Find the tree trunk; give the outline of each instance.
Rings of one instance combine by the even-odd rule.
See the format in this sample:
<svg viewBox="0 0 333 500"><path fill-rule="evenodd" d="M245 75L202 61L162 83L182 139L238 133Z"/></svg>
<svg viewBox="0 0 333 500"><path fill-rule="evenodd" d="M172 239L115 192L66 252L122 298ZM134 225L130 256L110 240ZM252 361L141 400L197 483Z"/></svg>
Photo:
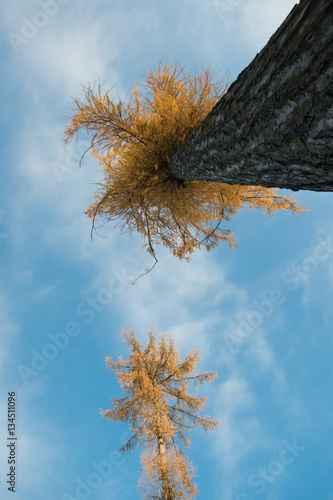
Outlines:
<svg viewBox="0 0 333 500"><path fill-rule="evenodd" d="M165 454L165 445L164 440L163 433L161 429L161 420L160 413L158 407L160 402L155 400L154 403L156 414L157 419L156 420L157 425L156 428L156 434L158 451L161 468L162 500L174 500L172 493L170 490L170 486L168 474L168 466Z"/></svg>
<svg viewBox="0 0 333 500"><path fill-rule="evenodd" d="M164 442L162 434L158 430L158 437L157 435L158 444L158 448L162 470L161 474L162 492L162 500L173 500L171 496L170 495L170 491L168 478L167 473L167 463L165 455L165 449Z"/></svg>
<svg viewBox="0 0 333 500"><path fill-rule="evenodd" d="M240 75L198 128L184 143L172 158L169 166L171 174L181 180L213 181L232 184L285 188L294 190L333 191L333 70L332 66L333 54L333 0L302 0L292 10L289 15L263 49Z"/></svg>

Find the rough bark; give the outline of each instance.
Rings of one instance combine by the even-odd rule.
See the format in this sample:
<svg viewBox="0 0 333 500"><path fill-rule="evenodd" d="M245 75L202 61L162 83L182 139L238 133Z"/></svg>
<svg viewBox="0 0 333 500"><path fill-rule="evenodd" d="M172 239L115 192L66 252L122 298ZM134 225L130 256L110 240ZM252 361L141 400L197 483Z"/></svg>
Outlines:
<svg viewBox="0 0 333 500"><path fill-rule="evenodd" d="M333 191L333 67L333 4L332 0L302 0L294 8L263 49L240 75L198 128L184 143L170 161L170 173L180 180L218 181L222 183L320 191Z"/></svg>

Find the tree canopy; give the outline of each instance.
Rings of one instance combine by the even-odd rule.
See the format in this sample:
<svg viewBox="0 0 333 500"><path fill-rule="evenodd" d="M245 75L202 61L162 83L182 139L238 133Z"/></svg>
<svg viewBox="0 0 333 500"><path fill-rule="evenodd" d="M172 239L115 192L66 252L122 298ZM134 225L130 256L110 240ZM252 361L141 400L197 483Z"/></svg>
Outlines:
<svg viewBox="0 0 333 500"><path fill-rule="evenodd" d="M152 331L148 331L148 342L144 350L133 331L122 331L122 338L131 351L127 362L120 355L118 363L108 357L106 361L109 368L114 371L125 395L122 399L111 398L113 409L101 410L101 414L106 418L116 421L122 421L130 424L133 435L120 451L124 452L133 450L138 443L148 448L141 455L143 472L139 482L139 487L142 497L149 500L173 500L194 498L198 492L193 481L195 469L184 453L183 447L188 450L190 442L187 434L190 429L201 427L207 432L218 428L219 422L201 413L208 399L188 393L188 386L192 383L197 387L213 380L218 373L193 373L200 356L198 349L187 354L185 361L180 361L178 352L175 348L173 339L167 335L160 335L158 344Z"/></svg>
<svg viewBox="0 0 333 500"><path fill-rule="evenodd" d="M137 231L145 240L143 247L156 258L155 249L161 242L176 257L189 260L189 255L197 248L204 247L209 250L217 246L221 240L227 242L232 249L236 246L231 230L223 226L223 222L229 222L232 216L245 207L263 209L265 213L272 214L277 210L303 211L290 196L281 196L273 189L264 187L231 185L216 182L184 181L174 177L169 168L170 160L183 143L199 125L226 91L227 86L215 81L215 73L208 68L201 71L187 72L185 67L166 64L162 67L162 60L154 72L151 68L145 76L143 91L136 85L127 104L121 101L115 102L108 91L104 93L100 85L83 87L85 100L75 99L72 119L65 131L66 141L72 140L82 128L91 134L91 153L103 167L104 179L98 186L94 201L85 211L95 224L96 217L106 221L117 221L122 231L128 232Z"/></svg>

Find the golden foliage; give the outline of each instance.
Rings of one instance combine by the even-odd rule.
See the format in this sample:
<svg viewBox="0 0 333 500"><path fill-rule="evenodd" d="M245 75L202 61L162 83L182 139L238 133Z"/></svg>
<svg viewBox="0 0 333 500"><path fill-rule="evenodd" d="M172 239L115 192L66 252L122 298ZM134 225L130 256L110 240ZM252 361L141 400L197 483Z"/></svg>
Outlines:
<svg viewBox="0 0 333 500"><path fill-rule="evenodd" d="M158 500L166 498L174 500L182 499L187 500L195 498L199 491L193 481L195 474L195 470L192 463L186 459L182 451L175 448L166 451L166 467L164 467L159 455L155 450L149 449L144 451L141 455L141 460L143 471L139 481L139 490L142 497L148 500ZM163 491L163 483L161 479L165 470L166 476L165 486Z"/></svg>
<svg viewBox="0 0 333 500"><path fill-rule="evenodd" d="M225 92L227 87L213 81L215 75L208 69L193 75L185 72L185 67L165 64L163 68L160 61L156 71L150 70L145 76L144 94L139 93L139 87L134 86L129 104L114 103L108 92L103 93L100 84L96 90L91 87L84 88L85 102L75 99L74 116L65 131L66 141L71 140L83 128L94 134L91 143L92 154L103 167L104 179L100 184L93 203L87 208L86 213L95 222L96 217L118 221L122 230L139 232L147 242L143 245L155 258L155 245L162 243L177 257L186 259L197 248L204 246L208 250L217 246L220 241L226 241L232 249L235 245L231 230L220 228L222 221L227 221L248 203L250 209L259 208L270 214L280 209L298 212L303 211L290 196L279 196L274 189L261 187L230 185L213 182L185 182L173 177L168 168L170 160L185 140L197 127Z"/></svg>
<svg viewBox="0 0 333 500"><path fill-rule="evenodd" d="M130 451L139 443L149 448L141 457L143 472L139 485L143 497L150 500L157 499L170 500L194 498L198 490L193 482L194 468L184 455L181 446L184 445L188 449L190 442L187 436L189 430L196 427L201 427L207 432L218 428L219 422L201 414L208 398L196 396L187 392L189 384L193 382L196 387L211 381L216 377L216 373L193 373L200 356L198 350L190 352L182 363L171 336L159 335L158 345L152 331L148 332L149 340L144 350L132 331L122 331L122 337L131 351L127 362L120 357L118 362L114 362L111 358L107 358L107 366L115 372L125 394L125 398L117 399L112 398L113 409L101 410L101 414L106 418L116 421L123 421L130 424L133 435L122 448L122 452Z"/></svg>

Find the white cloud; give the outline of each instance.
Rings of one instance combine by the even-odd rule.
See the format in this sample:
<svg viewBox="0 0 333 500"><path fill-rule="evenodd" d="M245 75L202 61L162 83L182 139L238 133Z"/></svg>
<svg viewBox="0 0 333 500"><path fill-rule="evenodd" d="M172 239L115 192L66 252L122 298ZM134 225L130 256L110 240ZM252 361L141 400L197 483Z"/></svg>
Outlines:
<svg viewBox="0 0 333 500"><path fill-rule="evenodd" d="M62 435L58 428L40 421L36 422L33 418L29 419L28 429L24 430L25 424L20 417L19 452L19 480L25 490L33 490L40 493L47 491L49 483L54 480L54 471L57 470L62 456L64 459L66 455L64 446L62 443Z"/></svg>
<svg viewBox="0 0 333 500"><path fill-rule="evenodd" d="M246 381L238 377L232 376L227 381L220 385L217 396L219 402L219 406L223 412L227 412L231 416L240 410L245 408L252 407L255 402L255 398L253 393L249 389L248 385Z"/></svg>
<svg viewBox="0 0 333 500"><path fill-rule="evenodd" d="M231 374L228 380L220 385L216 392L214 403L220 410L217 416L221 419L221 426L214 438L214 442L212 446L213 452L218 455L221 461L221 467L226 470L226 473L236 468L239 461L242 458L248 453L260 447L266 447L270 445L271 441L255 416L256 404L256 398L253 391L245 380Z"/></svg>
<svg viewBox="0 0 333 500"><path fill-rule="evenodd" d="M128 68L124 64L127 60L129 65L139 56L148 39L159 37L159 20L162 14L149 6L133 3L126 9L114 2L96 1L92 4L78 0L73 0L60 7L56 15L50 16L45 25L36 29L33 24L35 14L44 10L37 4L29 9L16 1L14 9L3 8L3 22L8 30L22 36L23 16L32 24L32 29L37 32L17 46L17 54L11 46L13 56L12 63L16 71L21 70L28 87L42 95L52 91L58 100L65 96L67 102L70 96L77 97L81 94L81 86L101 80L107 90L116 86L114 90L123 100L129 89L124 88L124 77L129 73ZM99 16L98 12L101 7L106 15ZM139 81L142 75L138 75Z"/></svg>
<svg viewBox="0 0 333 500"><path fill-rule="evenodd" d="M40 498L49 490L50 484L57 481L59 468L66 457L65 446L62 431L56 426L46 422L38 416L34 398L40 398L46 390L41 381L37 381L24 391L16 390L16 453L17 464L16 471L16 484L18 499L29 498L32 493L36 498ZM0 428L2 437L7 436L7 422L6 417L7 397L0 405ZM0 464L7 464L8 448L3 445L0 449ZM6 386L1 388L2 395L7 395L8 382L6 382ZM6 485L2 482L0 487L5 490ZM49 498L54 498L51 494Z"/></svg>
<svg viewBox="0 0 333 500"><path fill-rule="evenodd" d="M112 63L117 56L117 47L112 45L106 54L105 45L100 43L100 27L92 23L87 24L84 32L79 27L79 23L70 25L63 25L55 43L54 33L47 32L40 41L36 39L34 47L26 47L25 62L34 75L34 81L38 75L41 81L46 86L48 91L52 89L59 94L61 90L63 94L59 97L64 97L66 102L71 101L71 97L78 97L82 96L81 85L86 85L90 82L94 84L100 77L102 82L106 79L106 67L108 75L112 75L113 83L117 82L119 87L120 76Z"/></svg>
<svg viewBox="0 0 333 500"><path fill-rule="evenodd" d="M197 0L198 7L204 15L197 16L198 22L195 28L200 32L200 22L204 23L207 33L205 45L214 56L214 60L218 59L218 54L223 54L223 60L228 60L229 54L235 46L239 50L238 45L240 41L244 51L260 51L287 16L297 2L296 0L281 0L277 2L273 0L204 0ZM216 39L216 26L220 26L223 31L223 35L219 41L218 48L218 52L216 52L216 41L214 45L214 39ZM213 30L213 38L211 34ZM219 24L214 25L215 22Z"/></svg>
<svg viewBox="0 0 333 500"><path fill-rule="evenodd" d="M215 299L215 293L223 292L220 296L221 303L226 298L233 297L235 290L230 284L226 276L226 272L222 267L217 265L214 261L204 250L195 254L190 264L183 262L171 257L161 249L158 255L159 261L155 268L147 275L142 277L135 286L128 289L126 297L122 297L122 302L119 306L127 323L140 331L145 331L151 324L158 329L167 329L171 334L174 329L180 330L180 325L185 326L189 339L189 345L193 340L194 331L199 332L200 324L210 325L209 329L217 324L219 313L217 309L219 305ZM207 306L207 297L212 297L212 304ZM204 338L208 332L203 330L201 334ZM193 323L197 322L197 327L193 330ZM149 324L146 323L149 317Z"/></svg>
<svg viewBox="0 0 333 500"><path fill-rule="evenodd" d="M258 52L261 50L285 19L296 3L296 0L281 0L277 2L273 0L253 0L249 1L244 1L244 5L240 10L241 17L240 20L240 28L243 39L247 46L249 44Z"/></svg>

